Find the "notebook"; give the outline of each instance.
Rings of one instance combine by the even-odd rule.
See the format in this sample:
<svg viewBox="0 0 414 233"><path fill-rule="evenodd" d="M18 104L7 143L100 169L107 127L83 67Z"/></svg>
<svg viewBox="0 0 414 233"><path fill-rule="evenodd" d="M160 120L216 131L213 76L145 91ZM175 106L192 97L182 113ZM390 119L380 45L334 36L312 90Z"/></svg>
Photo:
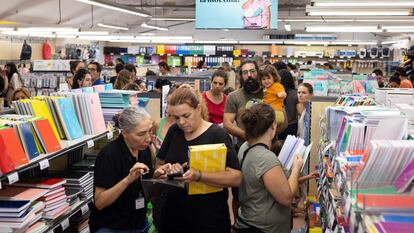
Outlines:
<svg viewBox="0 0 414 233"><path fill-rule="evenodd" d="M27 156L28 157L30 161L40 155L38 148L37 148L34 136L32 133L30 122L23 122L19 123L14 126L17 127L20 137L23 146Z"/></svg>
<svg viewBox="0 0 414 233"><path fill-rule="evenodd" d="M33 128L34 126L35 131L38 136L40 140L40 142L46 150L46 153L50 153L61 150L61 147L58 140L53 132L53 130L48 120L46 119L42 119L44 120L37 120L32 122Z"/></svg>
<svg viewBox="0 0 414 233"><path fill-rule="evenodd" d="M61 120L65 133L70 141L71 140L72 140L83 136L83 132L78 121L72 101L68 98L61 98L63 99L58 99L54 100L55 105L58 115Z"/></svg>
<svg viewBox="0 0 414 233"><path fill-rule="evenodd" d="M9 157L10 158L15 166L20 166L24 165L28 163L28 159L23 149L22 145L13 128L5 128L0 130L0 155L2 156L1 160L5 159L4 164L5 162L6 168L5 166L6 170L11 170L9 169L13 167L10 162L7 162Z"/></svg>

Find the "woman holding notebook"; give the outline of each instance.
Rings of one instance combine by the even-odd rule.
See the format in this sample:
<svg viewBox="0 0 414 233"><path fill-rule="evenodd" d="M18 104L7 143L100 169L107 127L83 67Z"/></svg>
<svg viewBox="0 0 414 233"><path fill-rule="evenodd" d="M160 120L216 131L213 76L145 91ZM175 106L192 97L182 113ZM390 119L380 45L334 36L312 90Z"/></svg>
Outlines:
<svg viewBox="0 0 414 233"><path fill-rule="evenodd" d="M173 93L169 99L169 113L175 120L175 124L170 127L158 154L157 159L157 169L153 177L160 178L166 178L168 174L177 174L182 177L174 178L189 183L196 181L212 186L225 188L222 191L205 194L198 194L188 195L189 191L185 190L167 193L165 196L165 203L161 212L161 232L166 233L172 232L189 233L215 233L230 232L231 225L229 214L229 208L227 203L228 193L226 187L237 187L241 181L241 174L236 155L231 140L224 130L224 129L215 124L208 122L208 118L205 105L200 94L188 87L180 87ZM188 166L188 154L189 146L211 144L216 144L223 143L227 146L227 153L224 171L216 172L202 172L198 170L190 169L185 171Z"/></svg>
<svg viewBox="0 0 414 233"><path fill-rule="evenodd" d="M254 105L246 110L241 116L241 121L245 127L246 137L247 141L241 146L238 155L243 176L243 180L239 190L239 198L240 206L237 219L236 231L242 233L261 233L259 232L280 233L291 232L291 210L290 206L294 197L298 190L298 180L303 161L300 156L295 156L293 163L292 172L289 176L276 155L270 150L276 131L275 112L270 105L260 103Z"/></svg>
<svg viewBox="0 0 414 233"><path fill-rule="evenodd" d="M147 210L146 207L147 202L144 198L143 189L141 183L141 177L150 178L153 172L151 154L149 147L151 142L152 128L152 121L149 115L146 111L133 107L122 110L115 122L121 130L119 137L105 146L98 155L95 163L94 178L94 207L91 212L89 222L92 232L105 233L139 233L145 226Z"/></svg>

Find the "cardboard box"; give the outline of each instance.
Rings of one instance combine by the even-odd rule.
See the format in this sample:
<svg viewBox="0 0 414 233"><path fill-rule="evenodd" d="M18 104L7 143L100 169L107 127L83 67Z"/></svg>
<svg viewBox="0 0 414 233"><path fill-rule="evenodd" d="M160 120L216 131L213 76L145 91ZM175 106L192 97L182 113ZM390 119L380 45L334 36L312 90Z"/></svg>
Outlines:
<svg viewBox="0 0 414 233"><path fill-rule="evenodd" d="M194 169L199 170L203 173L208 172L217 172L225 170L227 151L227 147L223 144L208 144L206 145L189 146L189 154L190 168ZM223 190L223 188L213 187L200 182L191 182L189 185L188 195L200 194L204 194L218 192Z"/></svg>

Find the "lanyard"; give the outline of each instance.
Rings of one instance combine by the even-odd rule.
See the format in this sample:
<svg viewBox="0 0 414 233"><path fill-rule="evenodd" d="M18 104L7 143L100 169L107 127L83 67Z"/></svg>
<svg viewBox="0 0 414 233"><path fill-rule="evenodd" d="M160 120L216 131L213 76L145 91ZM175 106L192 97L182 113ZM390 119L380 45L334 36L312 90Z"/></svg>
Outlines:
<svg viewBox="0 0 414 233"><path fill-rule="evenodd" d="M141 197L145 196L143 194L143 189L142 185L140 181L141 181L142 175L139 177L138 177L136 181L137 181L137 183L139 191L139 196ZM138 163L139 162L138 157L139 156L135 157L136 159L135 163L131 158L131 156L128 156L128 158L132 164L133 167L136 163Z"/></svg>
<svg viewBox="0 0 414 233"><path fill-rule="evenodd" d="M249 151L253 148L257 146L262 146L266 148L267 149L269 149L268 146L263 143L259 143L255 144L251 146L247 149L244 151L243 156L240 163L240 167L242 170L243 163L246 156Z"/></svg>

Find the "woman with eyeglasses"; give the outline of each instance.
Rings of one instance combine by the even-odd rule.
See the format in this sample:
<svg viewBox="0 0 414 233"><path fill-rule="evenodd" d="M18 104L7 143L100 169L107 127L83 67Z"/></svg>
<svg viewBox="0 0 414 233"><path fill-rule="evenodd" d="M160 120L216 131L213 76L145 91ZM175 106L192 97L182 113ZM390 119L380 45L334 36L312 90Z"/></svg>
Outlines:
<svg viewBox="0 0 414 233"><path fill-rule="evenodd" d="M152 128L152 121L149 115L145 110L134 107L130 107L123 110L114 120L121 130L119 137L105 146L98 155L95 163L94 178L94 205L91 211L89 222L92 231L100 233L136 233L141 232L146 223L147 205L147 200L144 199L144 195L141 183L141 178L151 178L153 173L151 154L149 147L151 142Z"/></svg>
<svg viewBox="0 0 414 233"><path fill-rule="evenodd" d="M181 172L183 177L175 178L188 183L196 181L213 186L225 188L221 191L207 194L188 195L188 190L177 191L168 193L165 196L164 205L161 212L161 232L166 233L172 232L189 233L215 233L230 232L231 226L229 212L229 208L227 203L228 191L227 187L237 187L241 182L241 174L236 155L231 140L223 128L207 121L207 114L206 107L200 94L188 87L181 87L174 91L169 100L169 113L174 119L176 124L172 125L168 131L157 157L157 169L154 175L155 178L165 178L170 173ZM213 144L224 143L227 147L226 167L224 171L214 172L202 172L198 170L190 169L184 172L184 164L188 163L188 147L196 145Z"/></svg>

